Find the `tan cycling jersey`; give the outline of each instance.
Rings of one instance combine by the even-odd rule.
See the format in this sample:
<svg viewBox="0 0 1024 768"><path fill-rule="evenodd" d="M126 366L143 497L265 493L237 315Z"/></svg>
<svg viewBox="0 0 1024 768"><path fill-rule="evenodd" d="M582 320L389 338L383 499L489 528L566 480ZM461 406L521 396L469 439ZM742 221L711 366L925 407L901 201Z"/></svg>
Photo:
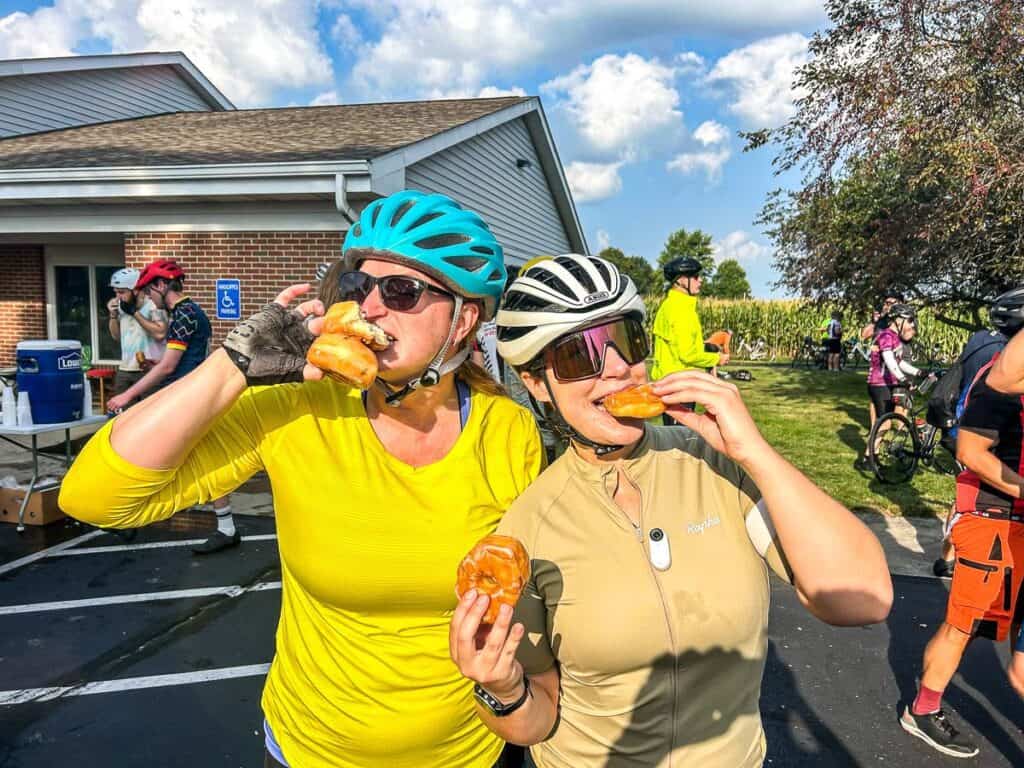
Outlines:
<svg viewBox="0 0 1024 768"><path fill-rule="evenodd" d="M766 745L757 706L767 646L767 622L770 596L767 563L778 575L791 582L757 489L741 469L685 427L650 427L631 458L601 467L585 462L570 449L516 500L500 524L499 532L520 537L530 553L533 573L515 614L528 630L518 656L528 674L538 674L558 663L561 677L560 717L551 736L531 750L539 768L694 766L701 768L746 768L762 765ZM641 522L638 529L612 499L619 465L641 492ZM661 570L651 562L660 558L650 533L657 528L664 534L672 562Z"/></svg>

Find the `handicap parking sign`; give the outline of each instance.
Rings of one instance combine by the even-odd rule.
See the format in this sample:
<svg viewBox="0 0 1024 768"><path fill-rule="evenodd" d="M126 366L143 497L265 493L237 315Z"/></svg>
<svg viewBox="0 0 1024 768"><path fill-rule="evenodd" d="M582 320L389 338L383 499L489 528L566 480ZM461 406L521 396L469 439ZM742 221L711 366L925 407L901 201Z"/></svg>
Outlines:
<svg viewBox="0 0 1024 768"><path fill-rule="evenodd" d="M241 320L240 280L234 279L217 279L216 284L217 305L216 314L217 319L226 320Z"/></svg>

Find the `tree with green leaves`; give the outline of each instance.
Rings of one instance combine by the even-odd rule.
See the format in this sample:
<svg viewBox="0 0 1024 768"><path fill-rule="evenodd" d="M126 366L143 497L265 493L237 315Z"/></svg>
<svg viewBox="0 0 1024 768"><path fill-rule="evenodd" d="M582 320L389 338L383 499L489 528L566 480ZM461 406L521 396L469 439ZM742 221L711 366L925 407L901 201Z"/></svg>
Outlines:
<svg viewBox="0 0 1024 768"><path fill-rule="evenodd" d="M981 325L981 310L998 293L1024 281L1024 115L1024 5L1015 0L825 0L830 24L810 41L810 60L798 73L794 85L806 94L797 103L797 113L781 128L747 134L748 149L769 143L777 146L776 171L802 170L801 188L772 192L760 219L776 242L780 285L809 298L863 305L876 300L888 289L901 289L912 301L936 306L939 319L966 327ZM973 322L958 322L953 315L972 314Z"/></svg>
<svg viewBox="0 0 1024 768"><path fill-rule="evenodd" d="M661 291L662 278L646 259L639 256L626 256L620 249L613 247L607 247L600 252L598 256L612 263L623 273L629 276L637 287L638 292L642 295L650 295Z"/></svg>
<svg viewBox="0 0 1024 768"><path fill-rule="evenodd" d="M746 299L751 297L751 288L744 269L736 259L727 259L719 263L712 277L706 280L701 287L701 294L708 297L728 299Z"/></svg>
<svg viewBox="0 0 1024 768"><path fill-rule="evenodd" d="M670 234L658 259L658 271L671 260L682 257L691 257L701 261L704 275L710 275L714 269L714 259L712 255L711 236L698 229L691 231L680 229Z"/></svg>

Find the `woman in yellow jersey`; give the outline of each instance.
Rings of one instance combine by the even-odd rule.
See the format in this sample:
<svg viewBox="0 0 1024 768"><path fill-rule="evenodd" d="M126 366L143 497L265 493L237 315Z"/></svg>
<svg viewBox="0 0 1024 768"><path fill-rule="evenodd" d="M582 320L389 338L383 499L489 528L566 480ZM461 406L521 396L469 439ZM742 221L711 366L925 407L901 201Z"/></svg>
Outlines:
<svg viewBox="0 0 1024 768"><path fill-rule="evenodd" d="M480 716L502 739L531 746L531 758L541 768L592 766L698 766L702 768L751 768L762 765L766 749L757 705L766 653L770 569L793 584L810 613L834 625L859 625L882 621L891 607L892 587L880 543L851 513L822 491L765 443L734 386L699 370L670 373L652 386L683 429L612 417L602 406L605 396L646 381L647 340L642 325L644 306L630 280L601 258L568 255L535 264L519 276L506 294L497 317L499 352L520 371L527 388L573 443L512 506L497 531L521 538L531 556L532 576L514 612L506 605L488 634L477 637L487 598L468 594L455 611L450 634L451 655L465 675L475 681ZM704 406L701 414L680 405L691 401Z"/></svg>
<svg viewBox="0 0 1024 768"><path fill-rule="evenodd" d="M275 655L263 693L268 766L287 765L297 768L490 768L500 762L504 743L476 718L471 686L451 663L446 642L458 562L479 538L493 531L507 507L540 472L543 451L532 414L501 394L486 375L465 361L477 322L493 316L505 279L501 249L482 220L445 196L406 191L369 204L345 238L342 265L328 273L324 300L356 300L364 316L390 334L391 346L378 354L379 384L363 394L326 378L303 359L321 325L325 302L308 300L290 312L287 306L310 286L291 286L261 312L239 325L197 371L116 418L90 441L63 483L60 503L72 516L102 526L133 527L170 517L176 511L226 494L259 470L266 470L273 489L283 586Z"/></svg>

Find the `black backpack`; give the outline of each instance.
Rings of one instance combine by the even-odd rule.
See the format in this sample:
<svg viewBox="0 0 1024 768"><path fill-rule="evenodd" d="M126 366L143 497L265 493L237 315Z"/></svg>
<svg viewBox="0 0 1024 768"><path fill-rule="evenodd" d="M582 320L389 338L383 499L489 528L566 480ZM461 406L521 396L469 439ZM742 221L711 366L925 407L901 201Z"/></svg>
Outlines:
<svg viewBox="0 0 1024 768"><path fill-rule="evenodd" d="M929 394L925 419L928 423L940 429L947 430L957 425L956 407L960 399L964 386L973 382L963 382L964 363L979 352L992 346L996 346L999 342L994 342L984 345L975 350L965 358L961 355L937 382Z"/></svg>

